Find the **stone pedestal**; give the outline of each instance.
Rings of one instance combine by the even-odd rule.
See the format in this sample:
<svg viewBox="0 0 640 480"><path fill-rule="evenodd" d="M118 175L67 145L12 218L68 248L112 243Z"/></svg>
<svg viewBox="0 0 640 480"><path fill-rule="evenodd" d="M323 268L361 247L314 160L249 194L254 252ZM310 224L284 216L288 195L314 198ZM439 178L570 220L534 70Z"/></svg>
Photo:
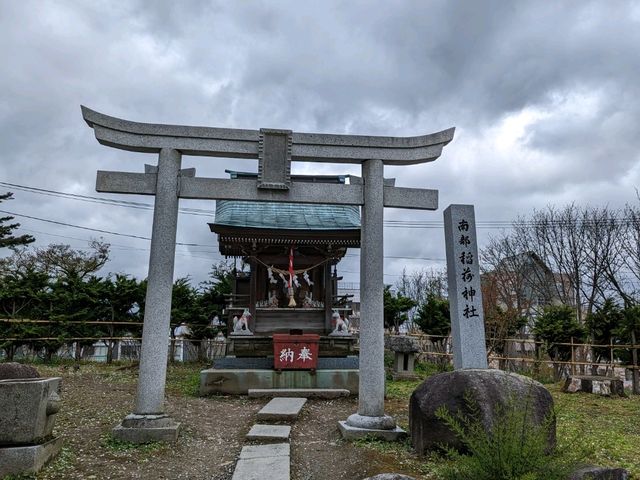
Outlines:
<svg viewBox="0 0 640 480"><path fill-rule="evenodd" d="M402 439L407 435L405 431L396 425L394 418L386 415L378 416L365 416L356 413L352 415L345 421L338 421L338 427L344 439L351 440L371 436L388 441L396 441Z"/></svg>
<svg viewBox="0 0 640 480"><path fill-rule="evenodd" d="M55 417L59 409L60 399L58 395L61 379L56 378L35 378L9 379L0 381L0 477L36 472L61 450L62 441L61 437L52 437Z"/></svg>
<svg viewBox="0 0 640 480"><path fill-rule="evenodd" d="M17 475L38 472L47 462L58 454L62 446L63 441L61 437L56 437L41 444L4 448L0 448L0 478L9 475Z"/></svg>
<svg viewBox="0 0 640 480"><path fill-rule="evenodd" d="M166 442L176 442L179 433L180 423L174 422L172 418L165 414L157 415L144 415L130 414L123 420L121 424L115 427L112 431L113 436L118 440L139 444L157 441Z"/></svg>

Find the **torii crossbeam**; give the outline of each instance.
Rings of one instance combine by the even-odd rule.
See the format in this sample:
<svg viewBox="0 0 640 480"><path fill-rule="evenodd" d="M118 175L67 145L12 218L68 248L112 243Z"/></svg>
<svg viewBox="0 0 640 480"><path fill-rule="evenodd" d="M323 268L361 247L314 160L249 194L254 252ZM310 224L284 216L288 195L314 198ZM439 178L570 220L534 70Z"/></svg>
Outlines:
<svg viewBox="0 0 640 480"><path fill-rule="evenodd" d="M340 424L341 431L348 437L371 434L390 439L400 431L392 418L384 414L383 242L383 207L434 210L438 207L438 190L396 187L384 184L384 165L411 165L436 160L454 135L454 128L423 136L396 137L314 134L272 129L250 130L138 123L107 116L82 106L83 116L101 144L123 150L159 154L158 167L146 165L144 173L98 171L96 189L101 192L154 195L155 201L139 379L135 410L113 432L119 438L130 441L175 440L179 426L164 412L164 398L177 222L179 198L245 200L257 201L357 205L362 206L361 255L361 301L359 411ZM205 178L195 177L195 169L181 169L182 155L258 159L258 180ZM315 183L297 183L291 179L291 161L362 164L362 180L346 185Z"/></svg>

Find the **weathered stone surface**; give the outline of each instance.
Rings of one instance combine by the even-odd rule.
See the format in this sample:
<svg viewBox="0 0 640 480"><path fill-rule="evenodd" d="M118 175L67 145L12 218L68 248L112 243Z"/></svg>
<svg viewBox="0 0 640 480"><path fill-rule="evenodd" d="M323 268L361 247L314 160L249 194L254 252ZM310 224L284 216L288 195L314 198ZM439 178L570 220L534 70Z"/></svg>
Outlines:
<svg viewBox="0 0 640 480"><path fill-rule="evenodd" d="M5 445L15 446L41 443L49 439L52 434L56 413L58 412L60 399L58 395L61 379L54 376L54 378L33 378L0 380L0 446Z"/></svg>
<svg viewBox="0 0 640 480"><path fill-rule="evenodd" d="M527 377L498 370L478 369L468 369L438 374L426 379L412 394L410 400L409 422L413 446L420 456L442 444L464 451L464 445L445 424L437 418L435 412L439 407L444 406L454 416L458 414L466 415L470 413L465 396L465 391L471 396L485 429L490 430L500 410L512 404L519 405L529 410L532 424L541 425L549 415L553 415L553 398L547 389L539 383ZM548 442L551 449L555 444L555 418L551 425Z"/></svg>
<svg viewBox="0 0 640 480"><path fill-rule="evenodd" d="M305 398L279 397L273 399L258 412L257 417L258 421L276 421L295 420L298 416L307 399Z"/></svg>
<svg viewBox="0 0 640 480"><path fill-rule="evenodd" d="M617 396L626 397L624 390L624 383L621 379L601 376L573 376L566 379L563 387L563 391L569 393L583 392L597 394L604 396Z"/></svg>
<svg viewBox="0 0 640 480"><path fill-rule="evenodd" d="M470 205L450 205L444 212L445 242L446 249L448 284L453 354L454 369L484 369L488 368L485 338L484 319L479 267L474 207Z"/></svg>
<svg viewBox="0 0 640 480"><path fill-rule="evenodd" d="M129 414L120 424L113 428L112 433L117 440L140 444L158 441L171 443L176 441L178 436L181 424L175 422L172 418L165 414L153 415L147 415Z"/></svg>
<svg viewBox="0 0 640 480"><path fill-rule="evenodd" d="M10 475L18 475L38 472L46 463L59 453L63 442L62 437L55 437L42 444L0 448L0 478Z"/></svg>
<svg viewBox="0 0 640 480"><path fill-rule="evenodd" d="M394 352L407 353L414 353L420 351L420 346L419 342L415 337L403 335L390 335L385 337L385 348Z"/></svg>
<svg viewBox="0 0 640 480"><path fill-rule="evenodd" d="M232 370L224 369L208 369L201 371L200 395L207 395L219 393L228 394L247 394L249 390L258 389L340 389L347 390L353 394L357 394L359 386L359 370L318 370L314 372L303 370L292 370L277 372L272 369L236 369Z"/></svg>
<svg viewBox="0 0 640 480"><path fill-rule="evenodd" d="M376 476L366 478L366 479L363 480L415 480L414 478L406 475L395 473L383 473L385 474L374 475Z"/></svg>
<svg viewBox="0 0 640 480"><path fill-rule="evenodd" d="M290 456L274 456L272 457L262 457L246 459L240 459L236 465L232 480L290 480Z"/></svg>
<svg viewBox="0 0 640 480"><path fill-rule="evenodd" d="M567 480L625 480L629 479L629 473L627 470L620 468L615 468L592 466L584 466L573 473Z"/></svg>
<svg viewBox="0 0 640 480"><path fill-rule="evenodd" d="M198 155L230 158L259 158L260 131L255 130L167 125L162 124L139 123L108 116L82 106L82 113L85 120L90 127L95 129L95 135L99 142L115 148L148 153L157 152L163 148L173 148L181 151L186 155ZM421 163L435 160L441 154L442 148L452 140L455 129L451 128L443 131L421 136L405 137L361 136L291 132L291 159L301 161L329 161L333 163L360 163L372 158L384 158L385 164L402 165Z"/></svg>
<svg viewBox="0 0 640 480"><path fill-rule="evenodd" d="M397 426L389 429L366 428L356 427L349 424L348 421L338 421L338 427L342 437L348 440L353 440L366 437L372 437L387 441L396 441L406 437L406 431ZM385 417L372 417L373 421Z"/></svg>
<svg viewBox="0 0 640 480"><path fill-rule="evenodd" d="M246 436L247 440L272 441L287 441L290 435L291 427L287 425L270 425L254 424Z"/></svg>
<svg viewBox="0 0 640 480"><path fill-rule="evenodd" d="M252 398L270 397L274 398L279 397L297 397L321 399L330 399L350 396L349 390L343 389L320 389L281 389L248 389L248 396Z"/></svg>
<svg viewBox="0 0 640 480"><path fill-rule="evenodd" d="M33 378L39 378L40 376L38 371L33 367L29 365L25 365L15 362L10 362L6 363L0 363L0 380L10 379Z"/></svg>

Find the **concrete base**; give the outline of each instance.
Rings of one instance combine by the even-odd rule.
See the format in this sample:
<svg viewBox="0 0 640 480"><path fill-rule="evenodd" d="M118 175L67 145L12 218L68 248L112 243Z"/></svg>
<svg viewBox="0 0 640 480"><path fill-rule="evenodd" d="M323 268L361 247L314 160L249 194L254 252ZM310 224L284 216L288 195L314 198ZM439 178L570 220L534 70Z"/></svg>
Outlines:
<svg viewBox="0 0 640 480"><path fill-rule="evenodd" d="M387 430L354 427L350 425L345 421L338 421L338 427L343 437L348 440L353 440L369 436L388 441L397 441L407 436L406 431L397 426L393 429Z"/></svg>
<svg viewBox="0 0 640 480"><path fill-rule="evenodd" d="M112 431L113 437L118 440L138 444L153 442L165 442L172 443L176 441L179 433L180 423L174 422L172 418L167 415L144 415L130 414L125 418L121 424L115 427Z"/></svg>
<svg viewBox="0 0 640 480"><path fill-rule="evenodd" d="M25 473L33 473L37 472L51 459L58 454L62 446L62 437L56 437L42 444L29 446L24 446L5 448L0 448L0 477L11 475L19 475Z"/></svg>
<svg viewBox="0 0 640 480"><path fill-rule="evenodd" d="M331 399L350 396L349 390L343 389L248 389L248 396L251 398L260 398L295 397L321 399Z"/></svg>
<svg viewBox="0 0 640 480"><path fill-rule="evenodd" d="M318 370L314 372L305 370L297 370L277 371L265 369L208 369L201 372L200 395L220 394L235 394L246 395L250 389L347 389L353 394L357 394L359 386L359 370Z"/></svg>

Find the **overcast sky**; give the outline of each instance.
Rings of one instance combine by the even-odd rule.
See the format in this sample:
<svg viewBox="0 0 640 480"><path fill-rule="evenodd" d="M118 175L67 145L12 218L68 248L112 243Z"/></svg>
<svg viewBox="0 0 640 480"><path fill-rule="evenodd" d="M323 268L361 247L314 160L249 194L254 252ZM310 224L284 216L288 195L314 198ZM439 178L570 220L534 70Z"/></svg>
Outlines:
<svg viewBox="0 0 640 480"><path fill-rule="evenodd" d="M2 150L0 181L52 191L151 203L152 197L96 194L95 179L97 169L142 172L146 163L156 163L154 156L120 151L99 145L81 116L80 104L109 115L144 122L258 129L265 127L307 132L405 136L425 134L456 126L456 136L434 163L386 169L385 175L397 178L396 185L439 189L441 209L435 212L386 210L385 221L442 222L442 211L451 203L474 203L478 222L508 221L549 204L562 205L569 203L618 206L637 201L636 190L640 181L640 2L608 1L359 1L125 2L89 1L0 1L0 143ZM16 200L0 204L0 209L47 220L142 237L150 237L152 210L119 207L39 194L0 184L0 191L14 191ZM122 272L146 278L149 241L89 231L17 216L22 231L37 237L37 247L59 242L86 249L88 239L102 237L112 245L111 259L102 272ZM444 266L444 236L442 228L385 228L385 281L394 284L402 270ZM177 247L175 278L190 275L195 282L205 279L211 265L221 258L206 222L213 221L214 202L181 201L181 207L209 210L211 214L184 212L179 217L178 242L198 245ZM257 171L257 161L183 157L183 168L196 167L199 176L224 177L224 168ZM356 166L293 164L297 173L360 173ZM346 281L358 281L358 249L338 266ZM480 228L481 243L500 230Z"/></svg>

